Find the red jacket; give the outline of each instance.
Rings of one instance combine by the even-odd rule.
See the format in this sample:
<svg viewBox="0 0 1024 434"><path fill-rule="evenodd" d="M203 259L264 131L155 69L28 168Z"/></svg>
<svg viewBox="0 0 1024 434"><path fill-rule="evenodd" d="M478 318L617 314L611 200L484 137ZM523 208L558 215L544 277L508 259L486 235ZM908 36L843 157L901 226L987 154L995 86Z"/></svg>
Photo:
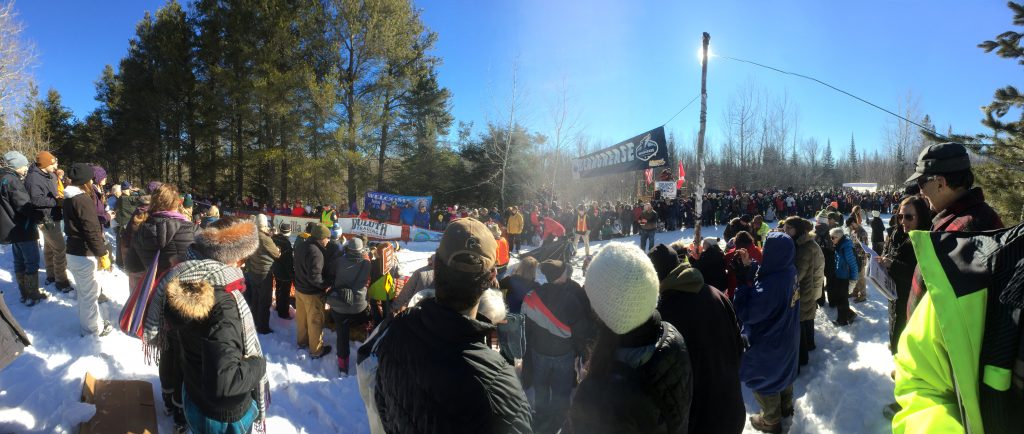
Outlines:
<svg viewBox="0 0 1024 434"><path fill-rule="evenodd" d="M305 211L304 207L298 206L297 206L293 208L292 207L291 214L293 217L302 217L305 215Z"/></svg>
<svg viewBox="0 0 1024 434"><path fill-rule="evenodd" d="M932 221L931 232L973 232L1000 229L1004 227L1000 217L985 201L981 187L974 187L952 204L937 214ZM908 318L926 291L923 279L920 273L920 267L915 270L907 305Z"/></svg>
<svg viewBox="0 0 1024 434"><path fill-rule="evenodd" d="M726 279L727 287L723 291L731 300L738 285L738 281L736 277L737 270L734 270L732 266L734 259L738 258L737 250L736 246L727 252L724 257L726 266ZM763 256L762 251L759 247L753 246L751 247L746 247L751 259L759 263L759 264L763 262Z"/></svg>
<svg viewBox="0 0 1024 434"><path fill-rule="evenodd" d="M549 217L545 217L543 220L544 231L541 239L547 239L549 235L553 235L560 238L565 236L565 228L559 223L555 220Z"/></svg>

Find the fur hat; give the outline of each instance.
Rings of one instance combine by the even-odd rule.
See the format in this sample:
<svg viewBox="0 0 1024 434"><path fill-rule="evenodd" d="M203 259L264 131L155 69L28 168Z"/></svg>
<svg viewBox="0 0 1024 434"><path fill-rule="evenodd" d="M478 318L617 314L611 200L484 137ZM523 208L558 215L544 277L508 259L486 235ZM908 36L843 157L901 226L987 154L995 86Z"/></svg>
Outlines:
<svg viewBox="0 0 1024 434"><path fill-rule="evenodd" d="M880 212L877 210L871 211L872 217L878 218L876 217L880 217Z"/></svg>
<svg viewBox="0 0 1024 434"><path fill-rule="evenodd" d="M4 159L7 165L16 170L26 167L29 163L26 157L21 153L17 151L10 151L4 154Z"/></svg>
<svg viewBox="0 0 1024 434"><path fill-rule="evenodd" d="M595 313L609 329L619 335L623 335L635 329L650 319L656 308L659 288L658 276L652 263L636 245L618 242L608 243L591 261L584 288Z"/></svg>
<svg viewBox="0 0 1024 434"><path fill-rule="evenodd" d="M259 240L256 225L251 221L232 218L225 218L211 224L202 232L196 236L195 247L206 257L228 265L247 258L257 251Z"/></svg>
<svg viewBox="0 0 1024 434"><path fill-rule="evenodd" d="M659 244L647 255L658 274L659 281L664 280L669 274L673 270L679 265L680 261L676 252L670 247L663 244Z"/></svg>

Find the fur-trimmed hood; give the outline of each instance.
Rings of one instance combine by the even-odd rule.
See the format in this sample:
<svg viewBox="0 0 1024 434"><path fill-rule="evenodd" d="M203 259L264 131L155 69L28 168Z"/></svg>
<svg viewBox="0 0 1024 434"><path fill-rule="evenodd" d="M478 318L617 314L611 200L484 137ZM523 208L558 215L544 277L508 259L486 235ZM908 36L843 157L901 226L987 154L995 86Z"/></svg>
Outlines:
<svg viewBox="0 0 1024 434"><path fill-rule="evenodd" d="M238 261L245 259L255 253L259 245L259 238L256 225L251 221L240 221L226 228L209 227L197 236L193 248L205 258L215 260L227 264L233 264Z"/></svg>
<svg viewBox="0 0 1024 434"><path fill-rule="evenodd" d="M202 321L208 318L211 311L215 304L214 286L205 281L183 282L177 278L168 283L167 290L167 305L183 319L191 321Z"/></svg>

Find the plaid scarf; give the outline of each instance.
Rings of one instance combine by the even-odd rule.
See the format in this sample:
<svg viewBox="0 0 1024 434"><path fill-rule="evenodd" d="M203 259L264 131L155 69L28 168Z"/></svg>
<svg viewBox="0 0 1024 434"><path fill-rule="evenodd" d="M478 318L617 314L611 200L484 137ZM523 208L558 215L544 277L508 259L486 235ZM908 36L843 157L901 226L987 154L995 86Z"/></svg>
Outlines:
<svg viewBox="0 0 1024 434"><path fill-rule="evenodd" d="M228 266L218 261L206 259L195 259L196 255L190 249L190 259L179 264L167 272L160 281L152 298L146 316L143 337L146 364L158 364L161 352L167 348L166 333L168 329L164 320L167 297L166 287L174 280L187 282L206 281L216 288L231 294L236 302L243 328L244 357L264 357L255 328L251 312L243 297L245 287L243 274L240 268ZM256 391L258 412L256 426L258 432L265 432L266 409L270 401L268 377L264 374Z"/></svg>

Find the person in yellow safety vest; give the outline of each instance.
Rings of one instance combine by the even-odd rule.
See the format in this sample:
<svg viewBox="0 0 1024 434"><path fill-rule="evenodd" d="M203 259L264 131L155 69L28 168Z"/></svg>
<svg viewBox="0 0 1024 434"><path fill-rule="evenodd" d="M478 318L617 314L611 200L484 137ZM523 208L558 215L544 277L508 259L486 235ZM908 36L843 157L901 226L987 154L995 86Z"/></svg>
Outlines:
<svg viewBox="0 0 1024 434"><path fill-rule="evenodd" d="M974 434L1024 432L1024 361L1020 351L1022 334L1018 319L1024 301L1024 224L1005 230L969 233L911 231L910 237L927 289L900 337L896 356L895 397L902 409L892 418L893 433L965 432Z"/></svg>
<svg viewBox="0 0 1024 434"><path fill-rule="evenodd" d="M589 237L591 230L591 228L594 224L593 217L586 212L586 208L581 204L577 209L576 223L574 229L575 236L572 245L575 248L582 237L584 243L586 256L590 257L589 242Z"/></svg>
<svg viewBox="0 0 1024 434"><path fill-rule="evenodd" d="M321 215L321 223L329 228L333 226L338 219L336 212L331 205L325 205Z"/></svg>

